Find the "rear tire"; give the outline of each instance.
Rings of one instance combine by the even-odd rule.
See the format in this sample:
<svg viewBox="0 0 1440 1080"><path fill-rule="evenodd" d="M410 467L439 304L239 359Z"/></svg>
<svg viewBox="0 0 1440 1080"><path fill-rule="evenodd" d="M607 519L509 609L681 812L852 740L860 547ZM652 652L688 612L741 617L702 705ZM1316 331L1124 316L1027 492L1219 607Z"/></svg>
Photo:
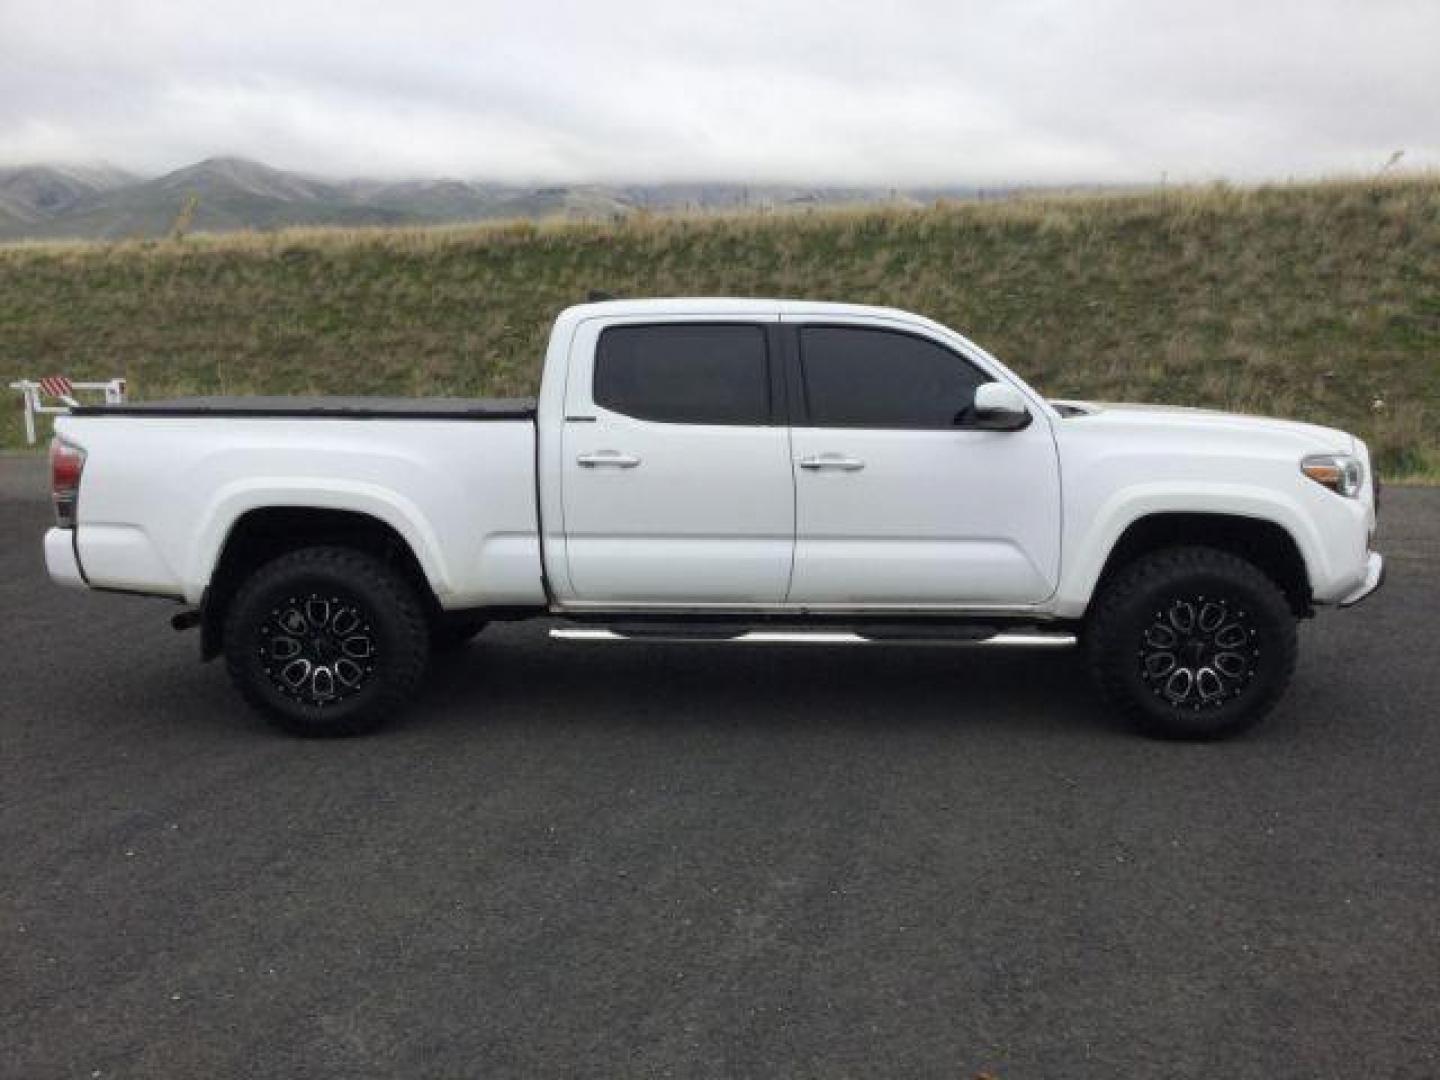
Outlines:
<svg viewBox="0 0 1440 1080"><path fill-rule="evenodd" d="M1097 597L1084 633L1091 672L1103 693L1144 731L1166 738L1215 739L1235 734L1256 724L1272 710L1291 680L1297 656L1296 619L1279 587L1256 566L1228 552L1204 547L1175 547L1147 554L1119 571Z"/></svg>
<svg viewBox="0 0 1440 1080"><path fill-rule="evenodd" d="M411 700L425 668L429 646L427 624L413 587L391 568L369 554L342 547L311 547L288 553L259 568L241 587L228 610L225 628L225 654L230 676L247 702L284 730L303 736L343 736L369 732L401 711Z"/></svg>

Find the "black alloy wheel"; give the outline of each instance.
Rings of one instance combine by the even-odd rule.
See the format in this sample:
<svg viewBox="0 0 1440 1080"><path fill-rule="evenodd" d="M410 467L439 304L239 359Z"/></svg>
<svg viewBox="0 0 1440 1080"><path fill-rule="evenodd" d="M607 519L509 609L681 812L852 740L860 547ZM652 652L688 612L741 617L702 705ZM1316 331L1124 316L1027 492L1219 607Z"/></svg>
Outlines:
<svg viewBox="0 0 1440 1080"><path fill-rule="evenodd" d="M308 736L350 735L372 730L402 710L414 696L429 655L429 629L416 589L393 566L370 554L344 547L299 548L258 568L236 593L226 614L224 647L230 676L247 701L284 730Z"/></svg>
<svg viewBox="0 0 1440 1080"><path fill-rule="evenodd" d="M1231 552L1199 546L1168 548L1145 554L1107 578L1093 600L1083 632L1092 675L1105 695L1124 713L1148 732L1169 738L1210 739L1235 734L1257 723L1273 709L1292 678L1297 656L1296 618L1279 586L1255 565Z"/></svg>

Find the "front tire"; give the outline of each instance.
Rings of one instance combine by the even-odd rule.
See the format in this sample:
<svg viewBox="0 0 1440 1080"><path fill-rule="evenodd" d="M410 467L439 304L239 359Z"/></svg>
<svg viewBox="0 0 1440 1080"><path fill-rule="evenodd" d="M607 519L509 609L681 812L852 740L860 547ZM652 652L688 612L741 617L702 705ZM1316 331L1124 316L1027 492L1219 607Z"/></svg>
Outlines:
<svg viewBox="0 0 1440 1080"><path fill-rule="evenodd" d="M1213 739L1235 734L1256 724L1272 710L1291 680L1297 656L1296 619L1276 583L1251 563L1225 551L1202 547L1175 547L1151 553L1122 568L1103 588L1084 629L1091 673L1106 696L1145 731L1166 738Z"/></svg>
<svg viewBox="0 0 1440 1080"><path fill-rule="evenodd" d="M284 730L304 736L342 736L369 732L399 712L410 701L425 669L429 646L426 621L414 589L394 570L373 556L343 547L313 547L290 552L259 568L241 587L229 607L225 629L225 654L230 676L247 702Z"/></svg>

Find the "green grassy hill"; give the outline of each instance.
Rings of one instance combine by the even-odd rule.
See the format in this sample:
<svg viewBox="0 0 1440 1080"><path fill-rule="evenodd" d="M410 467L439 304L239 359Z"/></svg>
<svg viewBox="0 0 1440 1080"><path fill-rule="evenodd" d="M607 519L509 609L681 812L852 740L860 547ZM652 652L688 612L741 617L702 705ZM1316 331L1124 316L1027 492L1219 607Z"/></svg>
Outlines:
<svg viewBox="0 0 1440 1080"><path fill-rule="evenodd" d="M0 247L0 375L128 376L140 397L201 393L513 394L534 392L548 323L559 309L598 287L621 295L769 295L891 304L926 314L967 332L1051 395L1192 404L1310 419L1351 429L1369 438L1390 474L1440 474L1440 177L947 204L924 210L887 209L717 217L637 217L609 223L516 223L421 230L317 230L110 244L37 244ZM0 444L20 443L19 404L4 410Z"/></svg>

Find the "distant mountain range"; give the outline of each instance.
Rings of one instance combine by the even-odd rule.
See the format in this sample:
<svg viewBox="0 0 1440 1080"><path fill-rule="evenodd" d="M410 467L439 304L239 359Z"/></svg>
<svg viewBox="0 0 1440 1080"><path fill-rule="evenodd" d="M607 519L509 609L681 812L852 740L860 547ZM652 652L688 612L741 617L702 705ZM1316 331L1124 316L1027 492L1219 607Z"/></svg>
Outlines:
<svg viewBox="0 0 1440 1080"><path fill-rule="evenodd" d="M47 165L0 167L0 240L31 238L147 239L169 235L181 222L186 231L270 230L295 226L427 225L509 218L583 217L602 218L651 211L783 208L880 202L909 204L976 195L976 188L892 189L696 183L527 187L456 179L375 180L318 178L235 157L217 157L150 179L107 166L82 167Z"/></svg>

